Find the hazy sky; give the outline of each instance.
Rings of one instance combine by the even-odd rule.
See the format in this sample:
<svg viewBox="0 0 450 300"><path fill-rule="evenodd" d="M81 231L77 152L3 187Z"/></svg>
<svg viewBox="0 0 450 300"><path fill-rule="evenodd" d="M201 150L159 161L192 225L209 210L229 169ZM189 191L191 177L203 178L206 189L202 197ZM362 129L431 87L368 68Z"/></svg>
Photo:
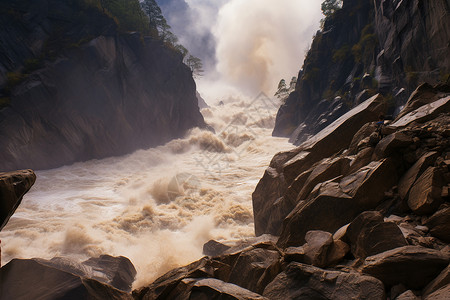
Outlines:
<svg viewBox="0 0 450 300"><path fill-rule="evenodd" d="M320 7L321 0L169 0L158 0L173 30L179 37L181 42L195 55L204 60L206 72L204 77L197 81L201 93L212 94L211 89L217 92L220 86L231 86L249 95L257 95L261 90L269 94L273 94L280 79L284 77L288 83L292 76L296 76L303 63L304 56L311 43L313 35L319 27L319 22L322 17ZM175 10L185 1L188 5L189 16L181 17L182 12Z"/></svg>

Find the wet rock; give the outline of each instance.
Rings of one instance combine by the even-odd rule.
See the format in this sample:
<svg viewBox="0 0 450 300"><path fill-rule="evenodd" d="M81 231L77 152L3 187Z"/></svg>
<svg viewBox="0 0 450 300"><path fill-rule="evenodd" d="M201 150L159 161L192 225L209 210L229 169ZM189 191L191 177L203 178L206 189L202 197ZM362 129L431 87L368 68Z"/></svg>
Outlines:
<svg viewBox="0 0 450 300"><path fill-rule="evenodd" d="M35 260L19 259L14 259L0 269L0 298L3 299L97 299L125 299L129 300L133 299L130 294L126 293L106 284L101 283L93 279L81 277L77 275L42 264Z"/></svg>
<svg viewBox="0 0 450 300"><path fill-rule="evenodd" d="M5 226L17 208L20 204L25 193L27 193L34 183L36 179L35 173L31 170L19 170L21 171L5 172L0 172L0 230Z"/></svg>
<svg viewBox="0 0 450 300"><path fill-rule="evenodd" d="M373 276L379 279L386 285L391 286L401 283L407 287L413 289L420 289L424 287L440 273L449 264L449 256L443 255L440 251L417 246L406 246L394 249L375 255L366 258L361 270L365 274Z"/></svg>
<svg viewBox="0 0 450 300"><path fill-rule="evenodd" d="M102 255L97 258L91 258L81 264L91 267L93 271L92 275L87 277L103 282L107 283L113 286L118 289L130 292L133 283L137 272L130 260L127 258L122 256L118 257L114 257L107 255ZM103 276L98 276L99 272L105 275Z"/></svg>
<svg viewBox="0 0 450 300"><path fill-rule="evenodd" d="M450 205L439 210L435 213L428 219L426 220L425 225L430 228L430 234L438 238L447 243L450 243Z"/></svg>
<svg viewBox="0 0 450 300"><path fill-rule="evenodd" d="M374 153L372 159L374 160L378 160L382 158L388 157L395 153L397 153L403 149L414 143L412 137L403 132L396 132L385 137L379 142L375 148Z"/></svg>
<svg viewBox="0 0 450 300"><path fill-rule="evenodd" d="M128 258L122 256L118 257L115 257L107 255L102 255L97 258L91 258L81 263L79 263L69 258L59 257L52 258L51 260L37 259L32 259L41 264L84 277L93 279L110 285L116 288L127 292L131 292L131 287L136 275L136 270L131 262Z"/></svg>
<svg viewBox="0 0 450 300"><path fill-rule="evenodd" d="M399 182L398 187L399 195L404 199L406 199L410 189L419 176L429 167L433 165L435 161L438 156L438 153L434 151L425 154L403 175Z"/></svg>
<svg viewBox="0 0 450 300"><path fill-rule="evenodd" d="M193 286L190 295L188 299L193 300L213 299L248 300L261 300L268 299L234 284L226 283L217 279L209 278L207 279L201 279L196 281Z"/></svg>
<svg viewBox="0 0 450 300"><path fill-rule="evenodd" d="M168 299L169 295L173 292L183 279L190 278L206 278L214 276L215 272L219 273L222 269L227 267L226 265L212 260L206 257L201 259L186 266L174 269L168 272L154 281L154 282L149 285L133 291L133 297L136 299ZM230 273L228 268L227 272L225 273Z"/></svg>
<svg viewBox="0 0 450 300"><path fill-rule="evenodd" d="M425 300L447 300L450 294L450 284L447 284L447 285L434 292L423 298Z"/></svg>
<svg viewBox="0 0 450 300"><path fill-rule="evenodd" d="M255 235L259 236L265 233L279 235L281 228L281 224L286 215L292 210L291 205L280 200L287 188L283 173L278 172L276 168L270 167L266 169L266 170L263 176L252 195L253 208L255 228Z"/></svg>
<svg viewBox="0 0 450 300"><path fill-rule="evenodd" d="M268 285L264 291L263 296L273 300L298 299L343 299L385 299L384 287L380 281L370 276L366 276L355 273L347 273L336 271L330 271L299 263L293 262L287 266L286 270L282 272Z"/></svg>
<svg viewBox="0 0 450 300"><path fill-rule="evenodd" d="M410 290L407 291L401 294L397 297L396 296L395 300L418 300L422 299L418 297Z"/></svg>
<svg viewBox="0 0 450 300"><path fill-rule="evenodd" d="M447 96L436 101L422 106L415 110L411 112L406 114L395 120L395 122L390 126L397 127L403 127L413 122L423 123L424 122L430 120L438 115L442 112L449 111L450 107L450 96Z"/></svg>
<svg viewBox="0 0 450 300"><path fill-rule="evenodd" d="M374 149L372 147L368 147L364 149L360 151L359 151L355 158L351 161L349 173L351 173L355 172L368 164L372 161L372 157Z"/></svg>
<svg viewBox="0 0 450 300"><path fill-rule="evenodd" d="M310 230L321 230L329 232L334 232L342 226L352 221L361 212L375 208L383 199L385 191L389 190L396 182L396 175L395 165L389 160L384 160L379 162L374 162L354 173L339 180L339 182L326 182L319 185L311 192L312 199L303 203L299 203L291 213L287 217L283 225L283 229L278 243L281 247L298 246L303 244L306 232ZM387 178L386 174L391 174Z"/></svg>
<svg viewBox="0 0 450 300"><path fill-rule="evenodd" d="M262 293L265 287L281 270L281 254L276 250L257 248L256 247L239 253L238 257L232 265L231 271L229 276L225 281L230 282L257 293Z"/></svg>
<svg viewBox="0 0 450 300"><path fill-rule="evenodd" d="M217 256L222 254L231 247L214 240L211 240L209 241L203 245L203 253L204 255L213 256Z"/></svg>
<svg viewBox="0 0 450 300"><path fill-rule="evenodd" d="M432 293L445 286L450 284L450 266L447 266L439 275L438 277L437 277L424 288L423 293L423 298L425 298Z"/></svg>
<svg viewBox="0 0 450 300"><path fill-rule="evenodd" d="M408 244L398 226L394 223L383 221L383 217L378 212L370 211L366 211L359 215L349 226L347 230L347 236L350 242L353 255L360 258L363 258L399 247L406 246Z"/></svg>
<svg viewBox="0 0 450 300"><path fill-rule="evenodd" d="M411 94L404 107L397 117L396 120L401 119L405 115L419 108L436 101L442 98L443 95L445 95L444 89L440 88L433 88L429 83L423 83L418 86Z"/></svg>
<svg viewBox="0 0 450 300"><path fill-rule="evenodd" d="M350 162L349 158L345 157L338 157L336 158L325 159L318 164L318 165L314 167L311 173L306 180L302 188L297 197L297 199L306 199L310 193L317 184L344 174L348 171Z"/></svg>
<svg viewBox="0 0 450 300"><path fill-rule="evenodd" d="M441 194L442 190L443 182L441 171L438 169L433 167L429 167L415 182L413 187L410 190L408 201L408 205L414 213L421 215L426 214L431 214L435 212L442 202Z"/></svg>
<svg viewBox="0 0 450 300"><path fill-rule="evenodd" d="M328 251L333 243L333 239L331 233L317 230L307 231L305 238L306 242L307 243L303 246L305 250L305 259L307 263L319 267L325 267L328 263L327 256L328 258Z"/></svg>

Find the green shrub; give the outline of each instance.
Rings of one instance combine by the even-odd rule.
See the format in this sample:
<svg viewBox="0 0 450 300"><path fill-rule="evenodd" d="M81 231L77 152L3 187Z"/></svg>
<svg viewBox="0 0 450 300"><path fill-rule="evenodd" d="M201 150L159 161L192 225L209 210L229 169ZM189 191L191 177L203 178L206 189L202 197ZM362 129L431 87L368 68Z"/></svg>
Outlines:
<svg viewBox="0 0 450 300"><path fill-rule="evenodd" d="M348 56L350 53L350 49L349 45L345 45L340 48L340 49L333 51L333 58L332 56L333 62L341 62L345 60Z"/></svg>

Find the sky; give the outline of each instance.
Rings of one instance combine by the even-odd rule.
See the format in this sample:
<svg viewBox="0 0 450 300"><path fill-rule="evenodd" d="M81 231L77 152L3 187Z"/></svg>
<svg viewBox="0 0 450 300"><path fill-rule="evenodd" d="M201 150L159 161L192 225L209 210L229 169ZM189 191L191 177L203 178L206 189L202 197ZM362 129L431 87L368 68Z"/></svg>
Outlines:
<svg viewBox="0 0 450 300"><path fill-rule="evenodd" d="M238 92L251 96L264 92L269 95L273 95L280 79L284 78L287 82L301 70L304 57L311 43L313 35L319 28L320 20L322 16L320 8L321 0L164 0L158 0L163 12L172 28L173 32L180 38L180 42L194 55L202 59L205 66L205 73L203 77L196 80L200 93L206 95L207 100L227 93Z"/></svg>

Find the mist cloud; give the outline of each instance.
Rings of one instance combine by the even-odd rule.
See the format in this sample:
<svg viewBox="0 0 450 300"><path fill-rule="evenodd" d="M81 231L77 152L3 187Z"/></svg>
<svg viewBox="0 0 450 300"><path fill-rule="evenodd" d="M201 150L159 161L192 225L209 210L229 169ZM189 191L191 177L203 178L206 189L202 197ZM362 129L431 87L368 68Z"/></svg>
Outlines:
<svg viewBox="0 0 450 300"><path fill-rule="evenodd" d="M321 16L320 6L321 0L232 0L220 8L217 22L213 31L217 44L216 48L217 70L223 80L242 89L248 93L256 94L259 90L272 94L279 80L285 77L289 82L290 76L296 76L302 64L305 52L310 45L314 32L318 29Z"/></svg>

